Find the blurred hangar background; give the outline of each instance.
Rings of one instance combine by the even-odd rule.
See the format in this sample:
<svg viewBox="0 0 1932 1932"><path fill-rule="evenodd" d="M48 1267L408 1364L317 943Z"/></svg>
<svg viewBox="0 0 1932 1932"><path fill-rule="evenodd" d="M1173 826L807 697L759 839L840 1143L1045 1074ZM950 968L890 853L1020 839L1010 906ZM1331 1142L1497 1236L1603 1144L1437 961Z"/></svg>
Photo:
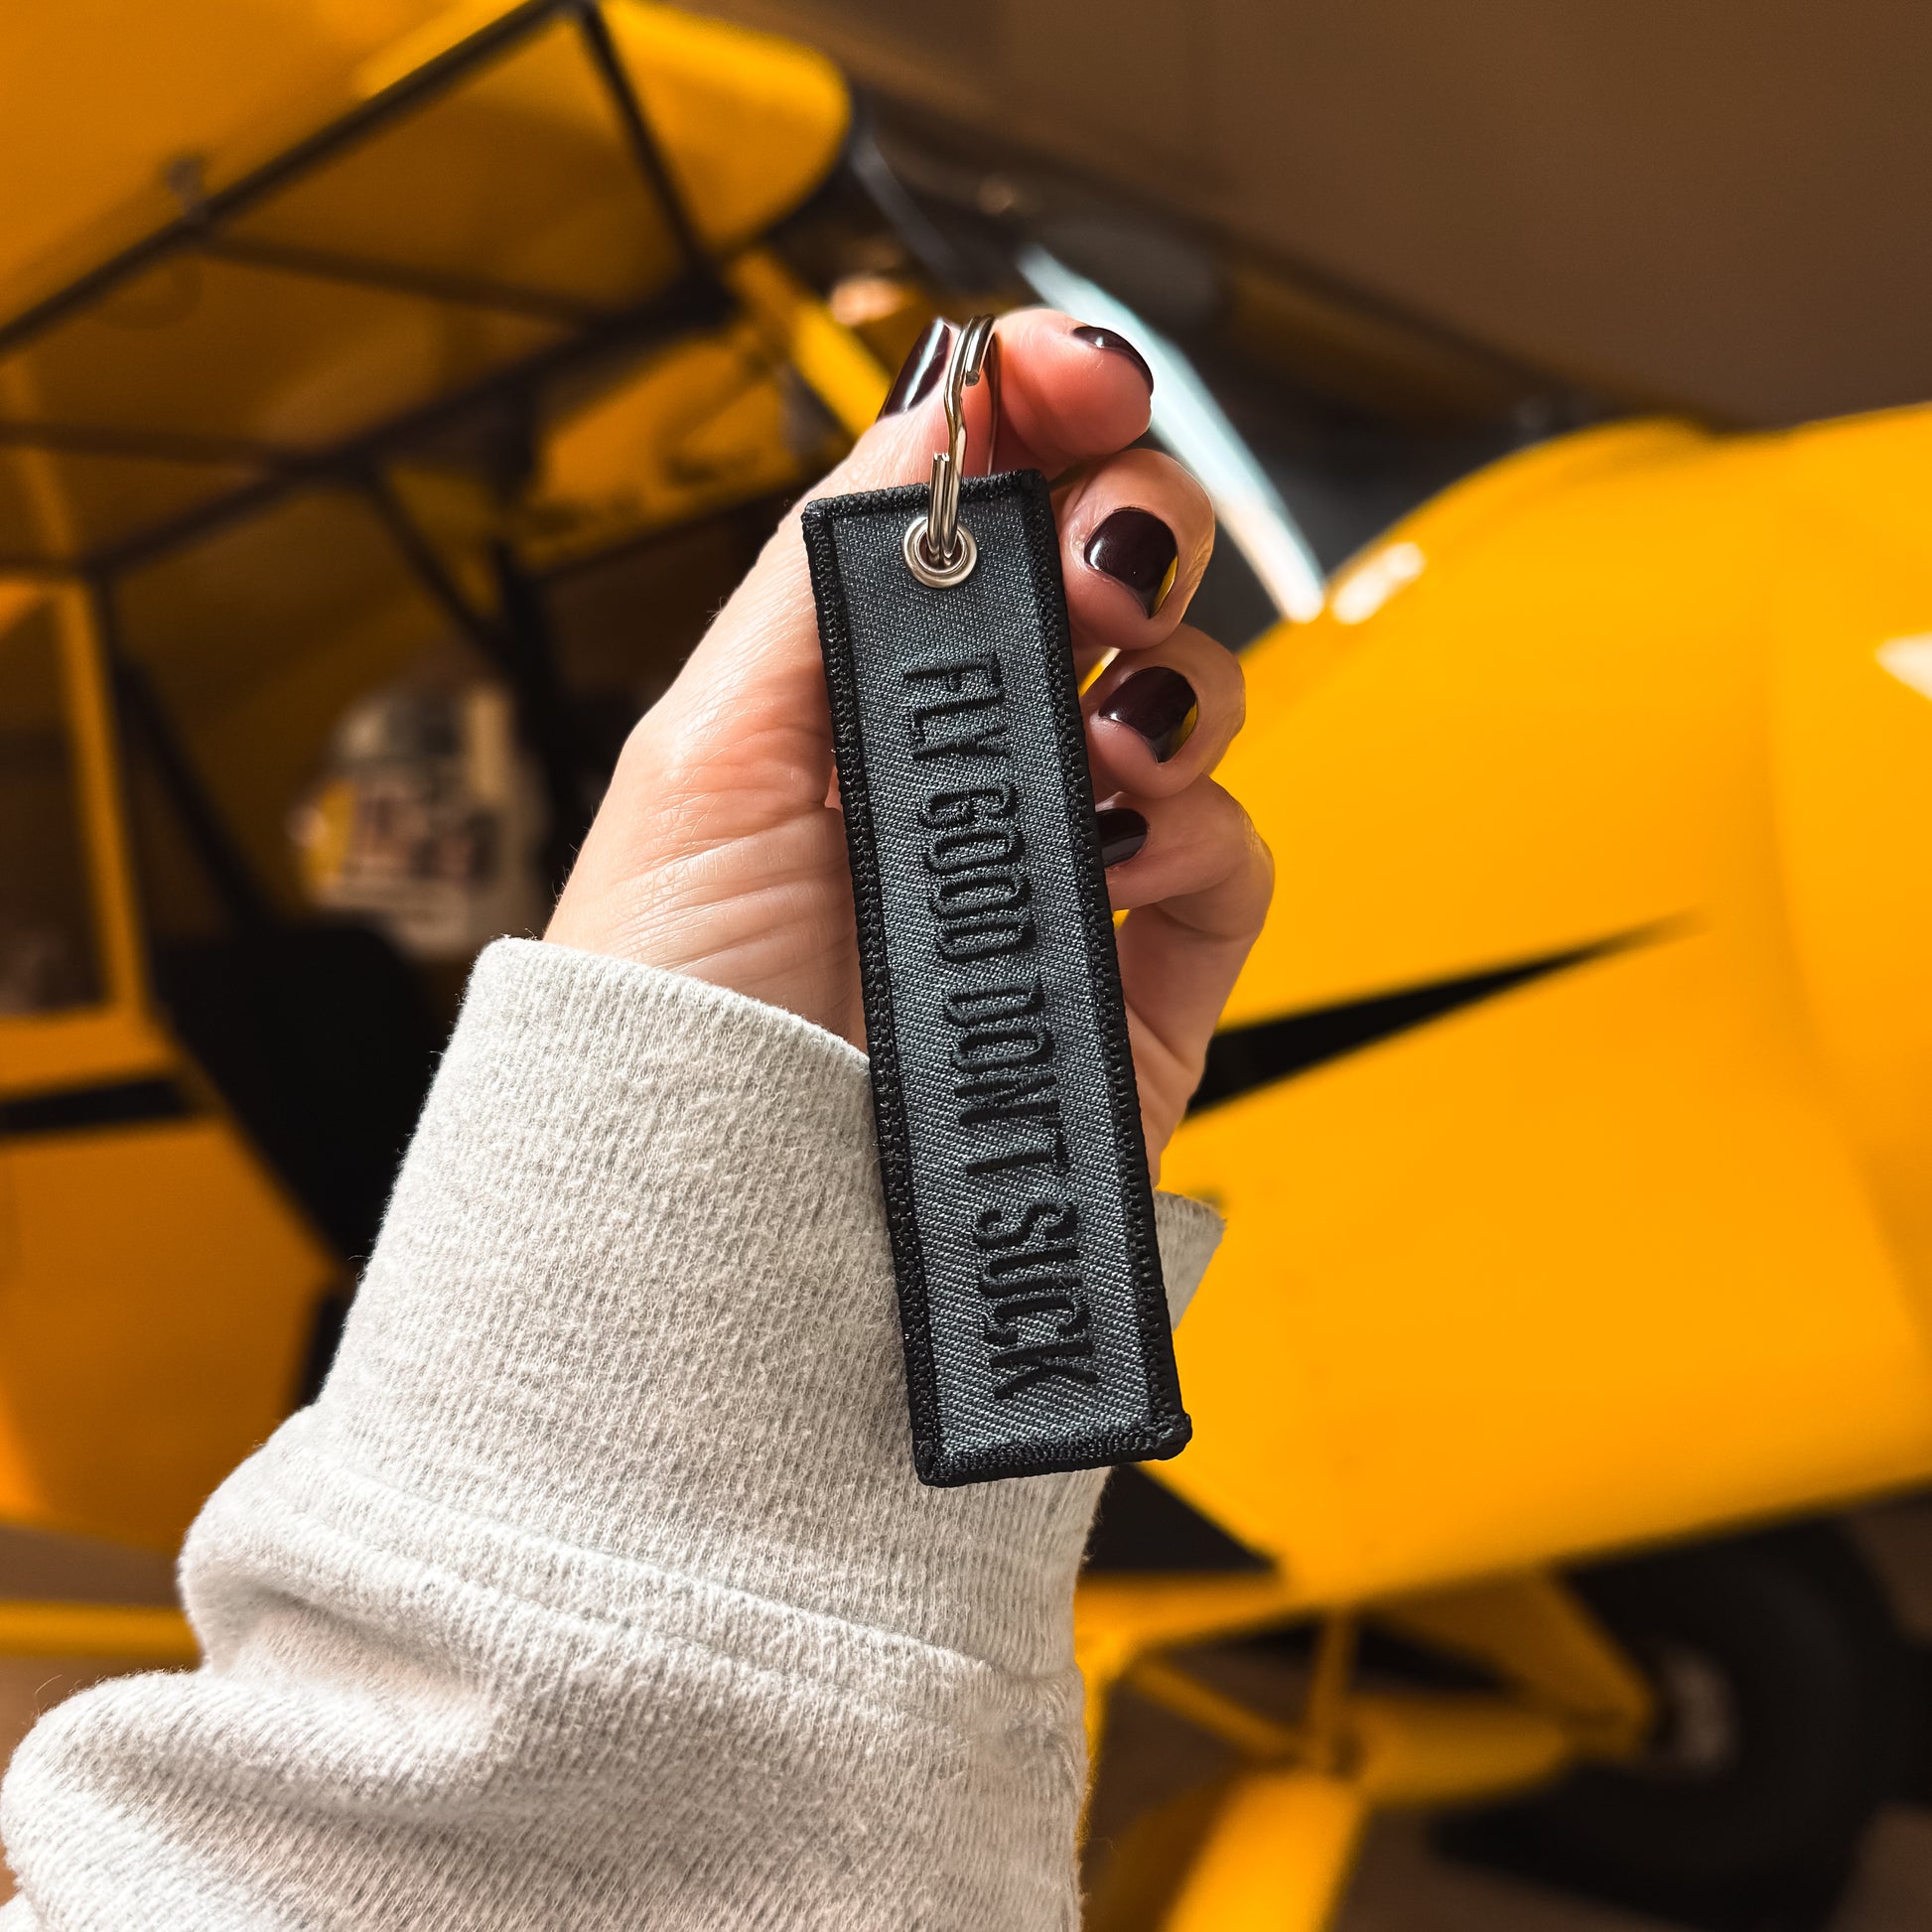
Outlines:
<svg viewBox="0 0 1932 1932"><path fill-rule="evenodd" d="M1548 8L1510 0L1448 12L1388 1L1281 6L1261 0L951 8L923 0L736 0L716 11L814 41L893 103L883 116L909 143L940 128L967 138L974 161L1051 162L1187 221L1293 279L1306 277L1311 312L1324 292L1466 342L1628 406L1673 408L1739 425L1785 422L1920 399L1932 372L1919 316L1928 290L1916 194L1932 145L1922 109L1927 24L1917 9L1880 0L1834 10L1829 29L1803 4Z"/></svg>
<svg viewBox="0 0 1932 1932"><path fill-rule="evenodd" d="M1283 893L1169 1172L1229 1211L1230 1243L1180 1344L1198 1443L1173 1467L1115 1480L1079 1599L1097 1770L1087 1857L1093 1932L1484 1927L1871 1932L1921 1923L1932 1895L1924 1647L1932 1628L1932 419L1924 218L1929 23L1904 5L1771 6L1001 5L368 0L27 0L0 24L0 1616L15 1722L93 1671L191 1658L167 1564L201 1497L321 1377L467 963L493 933L537 928L621 742L789 503L865 425L930 320L1044 298L1129 334L1157 368L1155 435L1209 482L1224 528L1198 621L1249 651L1255 722L1229 772L1282 857Z"/></svg>

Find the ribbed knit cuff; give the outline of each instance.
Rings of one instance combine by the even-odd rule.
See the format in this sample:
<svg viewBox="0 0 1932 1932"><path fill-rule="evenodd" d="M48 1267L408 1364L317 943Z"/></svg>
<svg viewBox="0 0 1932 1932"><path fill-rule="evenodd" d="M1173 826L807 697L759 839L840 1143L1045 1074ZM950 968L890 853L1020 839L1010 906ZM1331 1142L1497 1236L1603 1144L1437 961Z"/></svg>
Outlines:
<svg viewBox="0 0 1932 1932"><path fill-rule="evenodd" d="M1066 1664L1065 1606L1101 1477L1090 1473L928 1490L913 1477L892 1274L862 1053L798 1018L685 977L533 941L500 941L483 955L306 1445L371 1482L573 1548L614 1556L963 1652L1010 1670L1043 1672ZM1200 1204L1161 1195L1157 1215L1172 1301L1190 1295L1219 1237L1219 1219Z"/></svg>

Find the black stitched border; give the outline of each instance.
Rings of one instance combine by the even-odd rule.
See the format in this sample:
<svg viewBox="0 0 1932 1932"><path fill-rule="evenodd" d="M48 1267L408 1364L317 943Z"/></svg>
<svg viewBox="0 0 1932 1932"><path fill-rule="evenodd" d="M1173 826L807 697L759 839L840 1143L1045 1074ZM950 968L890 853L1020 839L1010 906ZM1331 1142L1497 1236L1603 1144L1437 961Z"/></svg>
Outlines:
<svg viewBox="0 0 1932 1932"><path fill-rule="evenodd" d="M886 514L910 520L925 504L927 489L913 485L808 502L800 518L818 613L854 896L874 1109L904 1348L915 1468L922 1481L936 1486L1173 1456L1191 1437L1174 1369L1141 1117L1073 666L1050 493L1042 476L1031 470L965 482L962 508L1007 493L1017 498L1027 539L1036 612L1049 652L1046 669L1087 965L1092 974L1112 1132L1127 1189L1121 1204L1150 1422L1140 1426L1102 1426L1077 1439L1059 1439L1054 1455L1011 1445L947 1450L940 1441L935 1367L888 953L875 821L863 740L849 609L838 561L834 525L841 517Z"/></svg>

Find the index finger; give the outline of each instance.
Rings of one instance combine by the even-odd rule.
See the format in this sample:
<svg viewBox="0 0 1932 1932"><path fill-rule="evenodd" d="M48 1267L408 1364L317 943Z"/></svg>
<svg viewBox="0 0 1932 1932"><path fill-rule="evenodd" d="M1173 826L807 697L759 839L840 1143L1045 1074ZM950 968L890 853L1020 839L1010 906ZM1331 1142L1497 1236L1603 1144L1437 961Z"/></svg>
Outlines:
<svg viewBox="0 0 1932 1932"><path fill-rule="evenodd" d="M1002 427L996 466L1001 469L1037 468L1051 481L1073 465L1120 452L1146 432L1150 416L1154 376L1145 361L1123 337L1082 324L1058 311L1032 308L1007 315L996 327L1003 353Z"/></svg>
<svg viewBox="0 0 1932 1932"><path fill-rule="evenodd" d="M1001 345L1001 417L997 451L987 449L991 386L983 381L966 390L963 400L968 432L967 475L1035 467L1051 480L1078 464L1121 451L1146 431L1153 381L1137 351L1112 333L1087 327L1058 312L1033 308L1003 316L994 330ZM896 384L885 411L816 494L926 480L932 455L947 447L941 376L952 345L952 325L939 324L945 340L923 339L907 361L918 365L916 382Z"/></svg>

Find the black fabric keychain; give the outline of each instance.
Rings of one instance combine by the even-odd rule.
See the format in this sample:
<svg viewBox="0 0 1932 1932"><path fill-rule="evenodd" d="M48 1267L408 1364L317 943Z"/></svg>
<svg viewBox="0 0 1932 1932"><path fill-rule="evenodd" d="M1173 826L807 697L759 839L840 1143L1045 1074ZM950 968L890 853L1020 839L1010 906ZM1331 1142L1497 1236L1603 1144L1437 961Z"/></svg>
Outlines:
<svg viewBox="0 0 1932 1932"><path fill-rule="evenodd" d="M931 483L807 502L802 515L825 663L854 892L875 1112L904 1344L915 1470L939 1486L1173 1455L1189 1440L1173 1363L1146 1159L1047 484L1035 470L964 481L964 390L986 376L989 466L999 427L998 348L990 317L976 317L956 339L945 381L950 448L934 458Z"/></svg>

